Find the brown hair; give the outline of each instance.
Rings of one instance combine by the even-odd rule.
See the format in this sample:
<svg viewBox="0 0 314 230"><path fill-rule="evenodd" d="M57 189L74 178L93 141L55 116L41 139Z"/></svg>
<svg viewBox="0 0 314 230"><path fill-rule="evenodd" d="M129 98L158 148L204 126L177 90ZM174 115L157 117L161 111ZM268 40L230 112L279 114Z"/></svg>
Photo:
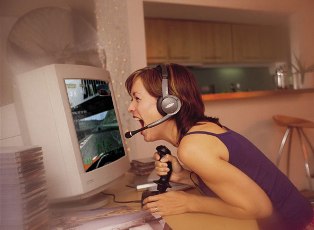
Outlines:
<svg viewBox="0 0 314 230"><path fill-rule="evenodd" d="M172 118L176 120L175 121L179 132L178 144L184 136L192 126L194 126L198 122L204 121L208 121L213 122L221 126L219 122L218 118L214 118L205 116L205 107L198 89L196 81L192 73L188 69L183 66L176 64L171 63L166 65L168 72L168 90L170 95L173 95L179 98L182 104L180 111ZM144 86L150 95L157 98L162 96L162 79L161 70L158 68L145 67L134 72L128 77L125 83L126 88L129 94L131 94L131 90L134 82L139 76L141 78Z"/></svg>

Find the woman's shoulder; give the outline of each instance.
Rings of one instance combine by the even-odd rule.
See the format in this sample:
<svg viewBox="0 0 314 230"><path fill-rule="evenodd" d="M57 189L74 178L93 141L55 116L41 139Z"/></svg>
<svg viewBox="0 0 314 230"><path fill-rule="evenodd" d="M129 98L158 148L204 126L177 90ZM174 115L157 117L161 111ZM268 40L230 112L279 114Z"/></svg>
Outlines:
<svg viewBox="0 0 314 230"><path fill-rule="evenodd" d="M203 133L214 134L219 134L224 133L228 131L229 131L229 129L225 127L222 127L214 123L210 122L201 122L203 123L199 123L191 127L189 131L188 130L187 135L191 133L199 134Z"/></svg>
<svg viewBox="0 0 314 230"><path fill-rule="evenodd" d="M218 130L216 127L212 128L206 125L200 125L202 126L193 127L187 132L194 135L185 135L182 139L178 147L178 155L179 159L183 161L187 160L191 157L197 155L201 155L205 154L211 157L222 157L221 154L225 155L226 151L227 151L226 147L216 136L212 135L205 135L202 133L207 133L220 134L228 131L219 127Z"/></svg>
<svg viewBox="0 0 314 230"><path fill-rule="evenodd" d="M225 133L229 133L230 131L229 129L222 127L210 122L205 122L207 123L201 123L192 127L185 135L182 139L180 145L182 144L183 146L188 147L191 145L195 147L195 143L203 142L208 143L214 142L215 145L218 140L217 141L217 136L218 136Z"/></svg>

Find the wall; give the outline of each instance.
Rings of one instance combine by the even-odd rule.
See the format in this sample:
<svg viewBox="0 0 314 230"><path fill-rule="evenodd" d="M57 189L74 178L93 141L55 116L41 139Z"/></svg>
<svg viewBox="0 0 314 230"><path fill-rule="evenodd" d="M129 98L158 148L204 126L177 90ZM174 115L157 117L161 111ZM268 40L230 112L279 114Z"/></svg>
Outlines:
<svg viewBox="0 0 314 230"><path fill-rule="evenodd" d="M0 30L1 34L0 41L0 67L1 65L0 72L0 106L9 105L7 104L13 103L13 99L12 80L12 74L8 66L8 64L6 60L6 43L7 37L10 31L12 26L13 26L17 19L16 17L1 17L0 20Z"/></svg>
<svg viewBox="0 0 314 230"><path fill-rule="evenodd" d="M313 12L314 6L314 1L309 1L306 5L302 7L299 11L292 15L291 20L291 25L292 31L291 35L293 43L292 42L294 54L293 54L300 58L303 64L307 67L311 65L314 67L314 44L313 40L314 36L314 26L313 28L314 16ZM314 85L314 70L313 72L307 73L305 79L305 85ZM291 59L294 61L296 60L293 58Z"/></svg>
<svg viewBox="0 0 314 230"><path fill-rule="evenodd" d="M0 121L1 127L0 125L1 130L0 135L0 146L21 146L23 145L23 141L21 137L20 127L19 126L17 122L17 115L16 113L14 103L10 104L0 107Z"/></svg>

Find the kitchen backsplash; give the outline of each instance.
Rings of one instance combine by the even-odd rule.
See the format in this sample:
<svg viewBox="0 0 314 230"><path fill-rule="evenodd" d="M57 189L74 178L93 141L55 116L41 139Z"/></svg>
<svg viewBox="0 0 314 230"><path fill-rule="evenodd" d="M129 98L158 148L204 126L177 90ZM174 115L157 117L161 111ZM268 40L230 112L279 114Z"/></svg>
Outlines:
<svg viewBox="0 0 314 230"><path fill-rule="evenodd" d="M229 92L248 91L271 90L276 89L274 78L270 72L268 66L256 67L205 67L189 66L188 68L195 76L202 94L213 93L222 93Z"/></svg>

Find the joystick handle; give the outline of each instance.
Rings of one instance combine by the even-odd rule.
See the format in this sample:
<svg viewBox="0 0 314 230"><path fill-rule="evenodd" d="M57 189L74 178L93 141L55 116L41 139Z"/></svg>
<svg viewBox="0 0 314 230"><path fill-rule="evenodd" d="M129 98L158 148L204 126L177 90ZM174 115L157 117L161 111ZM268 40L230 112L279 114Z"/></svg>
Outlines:
<svg viewBox="0 0 314 230"><path fill-rule="evenodd" d="M170 169L167 175L161 176L159 180L155 181L154 181L157 185L157 190L160 192L158 193L163 193L168 189L166 188L170 188L171 186L169 183L171 174L172 172L172 164L171 162L167 162L168 166L169 170ZM159 155L161 160L164 156L168 154L171 155L171 151L165 146L161 145L156 147L157 152Z"/></svg>
<svg viewBox="0 0 314 230"><path fill-rule="evenodd" d="M149 196L152 196L160 194L166 192L167 188L170 188L171 186L169 183L170 178L172 171L172 166L171 162L167 162L168 166L169 170L170 169L167 175L162 176L157 180L153 181L157 184L157 191L144 191L142 194L141 203L143 206L143 200ZM171 155L171 154L170 150L166 147L162 145L156 147L157 153L159 154L160 158L160 159L166 155L167 154Z"/></svg>

